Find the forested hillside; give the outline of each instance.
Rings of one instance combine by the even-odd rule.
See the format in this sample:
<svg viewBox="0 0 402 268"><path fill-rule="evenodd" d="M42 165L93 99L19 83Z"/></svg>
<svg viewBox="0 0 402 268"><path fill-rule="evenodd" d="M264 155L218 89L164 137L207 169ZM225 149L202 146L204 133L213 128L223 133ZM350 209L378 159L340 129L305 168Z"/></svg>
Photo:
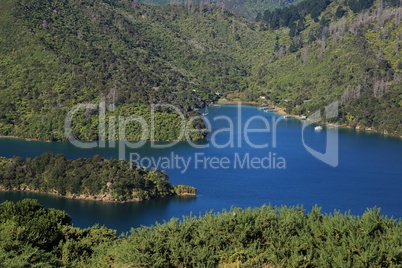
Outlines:
<svg viewBox="0 0 402 268"><path fill-rule="evenodd" d="M239 15L249 19L254 20L263 13L264 10L274 10L303 1L301 0L141 0L138 2L159 5L186 5L191 4L208 5L210 4L215 5L220 8L224 8L232 11Z"/></svg>
<svg viewBox="0 0 402 268"><path fill-rule="evenodd" d="M197 114L196 109L217 100L218 94L237 92L242 100L258 101L262 95L272 104L285 108L288 113L309 115L335 101L340 103L340 116L334 122L360 128L367 128L398 136L402 136L402 75L401 32L402 8L397 0L370 1L350 0L309 0L277 10L261 11L258 23L248 21L218 6L203 3L154 6L120 0L60 1L2 0L0 11L0 134L47 140L65 140L64 119L73 106L82 103L99 104L102 98L106 101L106 123L108 117L138 115L151 122L151 104L170 103L180 108L187 118ZM73 118L72 131L75 137L86 140L118 138L118 133L99 136L99 111L82 109ZM157 112L155 140L173 140L178 138L181 128L181 119L177 112L160 108ZM127 129L127 139L142 140L142 129L138 123L130 123ZM206 132L191 132L192 140L204 139ZM202 129L206 126L200 119L188 127Z"/></svg>
<svg viewBox="0 0 402 268"><path fill-rule="evenodd" d="M131 230L131 234L117 238L113 230L97 226L85 229L74 228L71 224L71 219L65 212L44 208L34 200L24 200L17 203L7 202L0 205L0 266L5 267L201 267L351 267L397 267L402 265L402 222L382 216L377 208L368 210L360 217L338 212L331 214L323 214L320 208L314 207L308 214L302 207L278 207L266 206L254 209L233 208L222 213L185 217L181 220L173 219L165 223Z"/></svg>
<svg viewBox="0 0 402 268"><path fill-rule="evenodd" d="M244 100L257 99L261 95L278 105L285 108L288 113L308 115L335 101L340 103L340 117L333 120L335 122L361 128L370 128L382 132L402 136L402 55L401 51L402 29L402 6L399 0L367 1L350 0L329 1L307 0L297 5L273 12L267 11L261 21L262 35L268 37L262 48L255 50L259 63L254 63L249 87L243 95Z"/></svg>
<svg viewBox="0 0 402 268"><path fill-rule="evenodd" d="M248 75L247 66L237 57L250 39L245 37L254 31L248 22L225 11L209 6L200 9L199 5L155 7L123 1L61 1L5 0L0 3L0 135L10 135L50 140L64 140L64 119L67 113L74 105L84 103L99 104L101 97L106 98L107 116L128 116L136 114L148 119L150 115L150 104L169 103L179 107L186 116L194 115L194 109L216 99L216 92L225 92L245 88L244 77ZM87 140L98 138L97 128L99 118L97 110L82 110L74 116L73 131L76 137ZM156 125L162 127L155 135L155 140L171 140L177 138L181 118L174 112L161 110L161 116L156 118ZM128 132L129 139L140 139L138 131ZM203 123L195 121L195 127L202 128ZM205 136L200 134L193 139L201 139ZM115 110L109 109L114 104Z"/></svg>
<svg viewBox="0 0 402 268"><path fill-rule="evenodd" d="M193 187L181 185L177 186L172 186L168 181L168 176L164 173L156 169L148 170L127 161L121 161L114 159L109 160L101 158L97 154L92 158L82 158L75 160L68 160L62 155L55 155L50 153L46 153L33 158L27 158L25 161L19 157L9 158L0 158L0 190L22 190L35 191L65 196L72 198L108 201L138 201L161 197L170 196L176 194L188 194L195 195L196 191Z"/></svg>

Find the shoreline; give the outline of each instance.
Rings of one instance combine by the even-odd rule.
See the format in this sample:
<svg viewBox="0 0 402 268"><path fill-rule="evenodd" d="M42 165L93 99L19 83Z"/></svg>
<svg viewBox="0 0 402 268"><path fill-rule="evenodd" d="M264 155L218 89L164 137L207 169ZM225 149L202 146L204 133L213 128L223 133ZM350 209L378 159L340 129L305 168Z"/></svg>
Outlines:
<svg viewBox="0 0 402 268"><path fill-rule="evenodd" d="M145 199L135 198L124 200L113 200L108 198L108 194L99 195L95 196L89 196L81 194L82 195L62 195L57 193L51 192L43 192L38 190L24 189L4 189L1 185L0 188L0 192L21 192L39 194L58 197L66 199L77 200L89 201L109 203L133 203L152 200L156 199L173 197L174 196L187 197L192 196L196 197L196 194L185 193L181 194L175 194L163 196L161 196L149 199Z"/></svg>
<svg viewBox="0 0 402 268"><path fill-rule="evenodd" d="M8 139L23 140L29 142L37 142L56 143L65 143L69 141L67 140L64 141L60 140L53 141L49 140L43 140L35 138L26 138L19 136L10 136L0 135L0 139ZM171 142L186 142L186 140L113 140L116 142L124 141L129 142L159 142L163 143L164 142L170 143ZM107 141L111 141L109 140L101 139L103 140L85 140L79 141L85 143L90 142ZM205 139L203 140L192 140L192 142L205 141Z"/></svg>
<svg viewBox="0 0 402 268"><path fill-rule="evenodd" d="M248 102L242 101L219 101L215 103L214 104L213 106L212 104L212 108L216 103L218 105L232 105L239 104L244 105L257 106L261 105L257 102L254 102L250 101Z"/></svg>
<svg viewBox="0 0 402 268"><path fill-rule="evenodd" d="M64 142L62 141L55 141L47 140L43 140L36 138L25 138L21 136L16 136L12 135L8 136L4 135L0 135L0 139L9 139L24 140L28 142L33 141L38 142L55 143L60 142Z"/></svg>
<svg viewBox="0 0 402 268"><path fill-rule="evenodd" d="M367 128L356 126L358 127L354 127L344 124L340 124L325 122L318 121L317 124L322 125L335 127L354 130L357 132L375 133L381 135L385 137L392 137L402 139L402 135L400 136L396 134L393 134L381 132L371 128ZM299 115L289 114L285 112L284 108L278 107L279 106L274 106L274 108L273 112L277 114L285 116L290 116L288 117L302 121L303 121L300 117ZM309 121L308 118L307 121Z"/></svg>
<svg viewBox="0 0 402 268"><path fill-rule="evenodd" d="M354 127L344 124L340 124L324 122L315 122L321 125L337 127L349 129L352 129L356 131L379 134L388 137L393 137L397 138L402 139L402 135L395 134L391 134L386 132L382 132L375 129L362 127L358 126ZM0 139L5 139L10 138L8 139L24 140L28 142L34 141L35 142L58 143L68 142L66 141L60 141L42 140L35 138L26 138L19 136L12 136L0 135ZM210 106L212 107L215 105L234 105L238 104L243 105L248 105L256 107L260 106L261 104L257 102L249 101L219 101ZM273 105L273 112L279 115L288 116L295 119L301 120L299 115L285 113L285 108ZM168 141L156 140L148 140L145 142L177 142L177 140ZM134 140L126 140L129 142L138 142L140 141ZM94 142L90 140L88 141L81 141L84 142ZM200 141L206 141L205 140L198 140ZM120 140L115 140L118 142Z"/></svg>
<svg viewBox="0 0 402 268"><path fill-rule="evenodd" d="M402 139L402 135L393 134L381 132L371 128L367 128L356 126L358 127L354 127L344 124L337 124L335 123L321 122L320 121L315 123L322 125L342 128L356 130L354 131L361 132L374 133L385 136L386 137L392 137L400 139ZM288 116L291 118L296 119L302 121L299 115L292 114L288 114L285 110L284 108L277 106L273 105L272 107L274 107L272 111L277 114L279 115ZM232 105L237 104L255 106L257 107L261 105L257 102L232 101L219 101L215 104L226 105ZM309 121L308 118L307 121Z"/></svg>

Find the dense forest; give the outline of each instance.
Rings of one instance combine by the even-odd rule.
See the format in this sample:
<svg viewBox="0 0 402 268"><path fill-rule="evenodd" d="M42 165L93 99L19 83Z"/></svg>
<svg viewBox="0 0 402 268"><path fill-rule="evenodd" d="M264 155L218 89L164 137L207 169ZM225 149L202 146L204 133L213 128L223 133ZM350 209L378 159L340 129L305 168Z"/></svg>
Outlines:
<svg viewBox="0 0 402 268"><path fill-rule="evenodd" d="M242 34L233 35L231 15L211 7L200 13L198 5L186 7L155 7L121 1L57 1L7 0L0 3L0 134L45 140L65 140L64 121L68 112L77 104L88 104L99 105L103 98L106 103L106 118L137 115L146 119L149 126L151 104L171 104L179 108L186 118L199 114L195 110L217 99L216 92L225 92L245 87L242 79L247 73L245 64L235 58L245 41L240 41ZM82 109L75 114L72 126L76 138L91 140L99 138L98 127L99 109ZM155 140L176 140L182 118L175 111L160 109L154 125L161 127L155 134ZM138 125L131 124L136 131L128 132L129 139L139 139ZM192 128L206 128L202 120L195 120ZM242 28L248 28L246 20L236 18L243 24ZM199 134L192 139L203 139L206 134Z"/></svg>
<svg viewBox="0 0 402 268"><path fill-rule="evenodd" d="M27 190L60 195L72 198L83 198L95 200L110 201L129 201L133 200L138 201L160 197L164 197L176 194L181 195L196 195L196 189L192 187L183 185L171 186L168 181L168 176L164 173L156 169L148 170L127 161L113 159L107 160L96 155L92 158L82 158L74 160L68 160L62 155L55 155L51 153L44 153L42 155L24 160L20 157L6 158L0 158L0 189L5 190Z"/></svg>
<svg viewBox="0 0 402 268"><path fill-rule="evenodd" d="M49 140L66 140L64 129L65 116L77 103L97 106L105 99L106 130L111 117L139 115L151 126L151 104L169 103L178 107L187 119L198 114L197 109L218 100L218 96L235 92L243 101L258 101L262 96L271 104L285 108L288 113L309 115L335 101L340 103L340 115L333 122L359 128L367 128L398 136L402 136L402 102L401 87L402 75L401 32L402 8L398 0L364 1L356 0L307 0L276 10L261 11L257 22L251 22L219 6L205 3L176 2L166 6L155 6L120 0L61 1L3 0L0 4L0 135ZM100 108L80 109L73 117L72 133L77 139L88 140L119 138L118 132L99 134ZM156 111L154 140L174 140L180 137L182 117L172 109L161 108ZM143 128L136 122L127 125L127 138L131 140L150 139L150 135L143 136ZM191 133L191 139L200 140L206 136L205 123L199 118L187 126L205 131Z"/></svg>
<svg viewBox="0 0 402 268"><path fill-rule="evenodd" d="M96 246L106 246L111 244L116 238L115 231L107 229L103 227L96 226L86 229L73 228L71 217L62 211L44 208L35 200L26 199L16 203L6 201L0 205L0 267L80 267L88 260L93 253Z"/></svg>
<svg viewBox="0 0 402 268"><path fill-rule="evenodd" d="M99 226L83 229L73 227L69 215L62 211L44 208L35 200L26 199L16 203L8 201L0 205L0 266L5 267L196 267L376 267L398 267L402 265L402 222L382 216L378 208L369 209L361 216L354 216L348 213L342 214L336 211L332 214L324 214L319 207L314 207L308 213L301 207L280 207L264 206L260 208L248 209L233 208L229 211L185 217L181 220L175 218L162 224L132 229L130 233L117 237L115 231Z"/></svg>
<svg viewBox="0 0 402 268"><path fill-rule="evenodd" d="M138 2L159 5L186 5L191 4L208 5L212 4L218 7L233 11L237 14L249 19L254 20L259 13L263 10L274 10L288 6L303 1L301 0L141 0Z"/></svg>
<svg viewBox="0 0 402 268"><path fill-rule="evenodd" d="M358 128L370 129L402 137L402 55L401 51L402 29L402 2L393 0L363 1L352 0L326 1L306 0L296 5L272 12L268 10L260 20L261 34L267 37L264 47L254 49L259 62L254 62L248 87L242 94L242 100L255 100L262 96L270 102L286 109L288 113L307 116L333 102L338 100L339 108L339 117L331 121Z"/></svg>
<svg viewBox="0 0 402 268"><path fill-rule="evenodd" d="M402 8L400 0L339 0L271 1L275 5L268 5L266 1L169 1L170 5L156 6L126 0L1 0L0 5L0 135L56 141L65 140L64 125L66 115L75 105L82 104L99 108L81 110L75 114L72 129L74 136L82 140L113 139L112 132L99 137L100 104L105 99L106 111L104 118L135 115L140 116L151 126L151 105L168 103L180 108L186 120L198 114L198 109L234 92L243 101L263 101L285 108L288 113L308 116L332 102L339 101L340 115L331 122L402 136ZM332 267L395 267L402 266L402 221L382 216L377 208L368 210L361 216L339 213L325 214L316 206L308 213L301 207L265 207L252 209L233 208L229 211L186 217L148 227L132 229L131 233L117 237L115 231L99 226L82 229L73 227L71 217L62 211L44 208L36 200L24 200L17 203L7 202L0 204L0 267L190 267L195 266L220 267ZM0 189L5 190L31 190L71 197L111 201L141 200L177 194L195 194L195 189L189 186L169 184L167 175L157 170L147 170L124 161L100 158L69 160L63 156L48 153L32 158L0 158ZM182 118L172 109L158 108L155 119L155 140L176 140L179 135ZM138 124L132 122L126 129L128 139L142 140L142 130ZM186 127L206 130L203 121L199 118ZM256 16L256 23L246 19L226 9L231 9L245 16ZM191 134L194 140L204 139L204 131ZM164 4L156 0L147 3Z"/></svg>
<svg viewBox="0 0 402 268"><path fill-rule="evenodd" d="M266 10L262 18L261 17L261 13L257 20L263 20L268 24L271 29L278 29L281 27L286 27L290 28L290 36L293 37L295 33L302 31L306 28L305 22L307 15L316 22L320 21L320 16L332 2L338 3L334 14L337 19L341 18L347 14L348 10L352 11L354 13L360 13L373 7L375 0L349 0L342 2L343 1L319 0L306 0L297 4L280 9L272 10ZM380 9L386 8L401 7L402 3L400 0L381 0L378 4Z"/></svg>

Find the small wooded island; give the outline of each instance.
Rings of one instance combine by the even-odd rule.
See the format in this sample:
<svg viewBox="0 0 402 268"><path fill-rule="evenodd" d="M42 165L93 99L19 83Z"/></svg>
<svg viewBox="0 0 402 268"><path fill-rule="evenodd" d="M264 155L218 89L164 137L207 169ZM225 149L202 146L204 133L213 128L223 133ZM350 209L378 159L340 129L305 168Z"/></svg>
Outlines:
<svg viewBox="0 0 402 268"><path fill-rule="evenodd" d="M28 158L24 161L21 157L5 158L0 158L0 190L30 191L56 195L77 199L97 200L109 202L116 202L139 201L175 195L192 196L196 196L196 190L193 186L179 185L172 186L168 181L168 175L156 169L147 170L127 161L112 159L105 159L97 155L90 158L81 158L74 160L67 160L64 155L47 153L41 155L33 158Z"/></svg>

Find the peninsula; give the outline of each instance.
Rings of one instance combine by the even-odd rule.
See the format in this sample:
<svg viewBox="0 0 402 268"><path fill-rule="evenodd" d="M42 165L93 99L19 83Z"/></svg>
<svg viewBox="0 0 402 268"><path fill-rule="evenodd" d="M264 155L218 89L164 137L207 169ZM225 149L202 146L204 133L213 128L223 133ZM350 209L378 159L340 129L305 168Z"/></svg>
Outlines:
<svg viewBox="0 0 402 268"><path fill-rule="evenodd" d="M172 186L168 181L168 175L158 170L154 169L148 170L128 161L113 159L108 160L96 155L92 158L81 158L74 160L67 160L64 155L57 155L50 153L45 153L34 158L28 158L24 161L21 157L5 158L0 158L0 190L7 191L28 191L56 195L74 199L97 200L107 202L129 202L147 200L155 198L164 197L175 195L192 196L196 196L196 189L190 186L180 185Z"/></svg>

